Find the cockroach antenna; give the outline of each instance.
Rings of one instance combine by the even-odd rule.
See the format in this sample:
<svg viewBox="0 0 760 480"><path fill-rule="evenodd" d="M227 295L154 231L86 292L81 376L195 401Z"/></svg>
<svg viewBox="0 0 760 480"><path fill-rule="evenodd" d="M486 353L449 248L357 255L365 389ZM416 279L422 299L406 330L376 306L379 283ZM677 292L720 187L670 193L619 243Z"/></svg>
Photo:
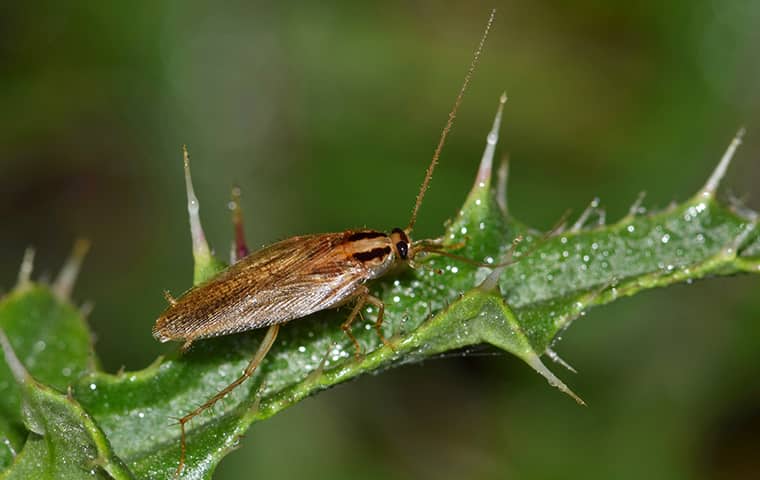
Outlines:
<svg viewBox="0 0 760 480"><path fill-rule="evenodd" d="M470 82L472 76L477 66L482 51L495 17L496 10L494 7L491 12L483 34L476 49L460 90L457 96L452 109L449 114L447 121L443 129L438 143L433 155L432 160L426 171L425 177L415 201L415 205L408 225L405 230L408 236L411 232L415 224L418 211L427 189L438 161L447 136L451 129L459 107L463 99L464 94Z"/></svg>

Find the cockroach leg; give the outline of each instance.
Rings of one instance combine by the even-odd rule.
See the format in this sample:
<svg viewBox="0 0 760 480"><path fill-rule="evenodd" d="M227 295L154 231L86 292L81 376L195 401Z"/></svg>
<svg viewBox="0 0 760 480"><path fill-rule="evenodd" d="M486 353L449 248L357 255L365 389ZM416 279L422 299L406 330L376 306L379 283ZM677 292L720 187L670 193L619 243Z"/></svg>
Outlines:
<svg viewBox="0 0 760 480"><path fill-rule="evenodd" d="M355 348L355 357L358 361L361 355L361 347L357 339L351 332L351 326L356 317L367 300L369 294L367 288L363 287L361 292L359 293L355 304L347 319L341 324L341 328L343 331L350 339L353 343Z"/></svg>
<svg viewBox="0 0 760 480"><path fill-rule="evenodd" d="M177 301L168 290L164 290L163 293L165 299L171 306L176 305Z"/></svg>
<svg viewBox="0 0 760 480"><path fill-rule="evenodd" d="M178 420L181 431L181 444L180 461L174 477L178 478L184 468L186 455L186 439L185 424L204 411L214 406L217 402L252 376L254 372L273 345L278 333L280 325L276 324L269 327L258 349L241 376L208 400L203 404Z"/></svg>
<svg viewBox="0 0 760 480"><path fill-rule="evenodd" d="M382 324L384 316L384 303L378 298L368 293L365 298L366 303L370 303L378 308L378 314L374 326L380 339L384 345L392 349L394 348L389 341L385 337L382 331Z"/></svg>

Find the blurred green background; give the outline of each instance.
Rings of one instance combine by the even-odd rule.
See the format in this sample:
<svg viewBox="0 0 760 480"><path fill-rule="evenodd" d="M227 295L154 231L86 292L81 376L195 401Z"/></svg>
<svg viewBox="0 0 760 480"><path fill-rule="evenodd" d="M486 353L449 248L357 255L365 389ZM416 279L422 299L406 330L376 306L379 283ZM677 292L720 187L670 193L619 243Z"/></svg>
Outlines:
<svg viewBox="0 0 760 480"><path fill-rule="evenodd" d="M207 235L218 251L227 252L231 234L226 206L231 185L240 184L250 245L257 246L295 234L368 226L382 229L405 224L424 171L493 3L400 2L270 5L245 2L46 2L4 4L0 27L0 285L11 289L24 247L36 246L38 275L54 274L76 236L90 237L94 244L75 295L96 305L90 320L105 369L137 369L176 346L158 345L149 333L164 304L162 289L180 292L191 284L191 262L179 146L188 142ZM595 310L568 330L556 350L581 372L576 376L552 366L591 406L581 409L517 360L500 354L448 358L367 377L321 394L251 429L239 450L223 461L216 478L418 478L615 479L748 478L760 473L760 299L758 278L737 276L649 292ZM470 186L501 91L509 92L499 151L511 156L510 211L536 227L549 228L567 207L578 213L597 195L613 221L623 215L641 190L647 190L646 207L657 208L688 197L702 185L740 124L749 132L724 185L756 209L760 168L760 2L706 0L678 2L526 1L499 1L495 26L421 212L416 235L433 237L459 206Z"/></svg>

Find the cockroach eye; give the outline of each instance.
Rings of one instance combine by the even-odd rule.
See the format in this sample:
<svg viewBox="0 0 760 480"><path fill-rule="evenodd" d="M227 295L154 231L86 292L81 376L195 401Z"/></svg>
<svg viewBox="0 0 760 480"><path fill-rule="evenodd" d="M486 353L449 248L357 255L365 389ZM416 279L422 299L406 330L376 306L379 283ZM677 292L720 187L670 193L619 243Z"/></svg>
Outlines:
<svg viewBox="0 0 760 480"><path fill-rule="evenodd" d="M401 258L403 259L407 259L408 253L408 243L401 241L400 241L396 243L396 247L398 251Z"/></svg>

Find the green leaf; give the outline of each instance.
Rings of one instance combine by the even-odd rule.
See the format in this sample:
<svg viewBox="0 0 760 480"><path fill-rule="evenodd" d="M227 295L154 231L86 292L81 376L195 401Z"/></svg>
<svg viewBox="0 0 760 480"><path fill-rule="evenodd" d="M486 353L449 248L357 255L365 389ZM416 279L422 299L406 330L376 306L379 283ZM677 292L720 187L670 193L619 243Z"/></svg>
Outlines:
<svg viewBox="0 0 760 480"><path fill-rule="evenodd" d="M372 292L386 303L384 333L391 345L383 346L372 327L377 311L369 307L352 328L365 354L355 359L353 345L340 328L347 311L326 311L284 325L274 347L251 379L187 425L188 452L183 478L210 478L218 462L233 449L251 423L267 418L317 392L358 376L486 342L515 355L559 388L580 401L540 360L544 354L562 363L551 348L561 332L592 307L651 288L689 282L709 276L760 272L760 241L756 213L737 206L728 208L715 200L715 191L738 142L737 138L704 188L693 198L660 212L643 214L638 206L617 223L605 225L601 212L593 205L572 226L542 235L506 213L505 200L493 193L490 177L499 119L498 114L475 183L461 211L448 225L442 239L455 254L493 267L478 266L462 259L432 254L416 260L420 267L401 271L371 284ZM0 322L34 375L60 389L73 381L69 397L17 373L1 371L9 399L2 407L5 423L0 423L0 433L8 430L9 443L17 449L24 432L13 423L22 419L18 405L21 393L26 401L25 426L33 432L6 475L38 475L57 470L72 476L92 468L119 478L173 479L180 454L179 429L174 420L198 406L238 377L259 345L263 332L252 332L196 342L188 354L174 353L143 370L112 375L88 367L89 343L81 316L50 288L25 284L0 304ZM201 225L186 158L186 177L195 266L195 285L220 270L222 263L211 255ZM73 343L40 366L39 353L33 348L41 338L52 343L60 337ZM61 377L63 362L71 360L71 374ZM36 312L36 322L27 322L30 312ZM512 255L515 264L500 263ZM513 251L513 240L523 239ZM506 190L503 180L496 192Z"/></svg>
<svg viewBox="0 0 760 480"><path fill-rule="evenodd" d="M42 381L59 389L63 389L77 378L90 369L93 356L88 329L80 312L63 298L64 290L31 284L27 279L31 269L32 254L29 250L22 269L22 277L17 288L0 300L0 326L13 340L17 354L33 375ZM0 468L10 465L16 452L21 449L26 435L21 416L21 389L5 363L0 362L0 439L6 444L0 448ZM67 286L68 279L64 279L59 285ZM71 273L71 268L63 270Z"/></svg>
<svg viewBox="0 0 760 480"><path fill-rule="evenodd" d="M407 270L372 284L372 291L386 303L384 331L393 348L382 345L371 326L377 312L367 309L364 321L357 321L353 330L366 354L355 360L353 346L339 327L347 311L328 311L289 323L282 330L276 343L254 377L188 425L188 456L183 478L210 478L216 463L234 447L250 424L269 417L308 396L359 375L426 358L448 351L488 343L516 355L546 378L553 385L573 395L539 360L544 353L557 358L550 348L557 335L590 308L645 289L692 281L706 276L758 271L760 265L756 213L721 206L714 198L714 189L707 189L682 204L647 215L630 215L612 225L578 223L564 232L544 236L504 213L490 187L490 160L484 163L462 211L449 225L443 238L451 245L466 242L457 255L488 263L498 263L518 234L524 237L514 256L521 261L495 271L452 258L430 255L417 270ZM179 458L179 428L171 422L207 400L239 375L257 348L263 332L253 332L198 342L187 355L174 354L143 371L116 375L94 373L75 386L75 395L102 427L119 455L139 478L172 478Z"/></svg>
<svg viewBox="0 0 760 480"><path fill-rule="evenodd" d="M0 330L0 339L5 355L6 362L19 386L23 405L23 420L30 433L22 450L15 456L12 466L1 475L5 479L46 479L57 480L101 478L128 479L133 478L125 466L113 454L103 433L74 399L40 383L30 376L19 361L4 333Z"/></svg>
<svg viewBox="0 0 760 480"><path fill-rule="evenodd" d="M21 361L33 376L42 382L58 389L64 389L89 369L93 357L89 332L81 314L76 308L66 301L61 301L49 287L31 284L15 290L0 301L0 326L13 341L14 348ZM20 422L20 397L19 388L7 366L3 364L0 367L0 413L6 421Z"/></svg>

